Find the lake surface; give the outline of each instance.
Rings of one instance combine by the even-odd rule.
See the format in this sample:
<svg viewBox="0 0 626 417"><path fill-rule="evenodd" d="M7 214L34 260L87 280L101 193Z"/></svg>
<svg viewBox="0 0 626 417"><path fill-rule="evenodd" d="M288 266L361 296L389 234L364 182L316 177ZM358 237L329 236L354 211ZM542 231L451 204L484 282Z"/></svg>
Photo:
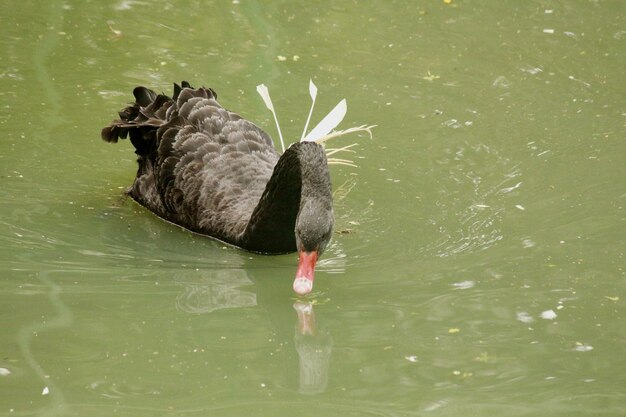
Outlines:
<svg viewBox="0 0 626 417"><path fill-rule="evenodd" d="M626 10L622 1L407 1L275 2L55 1L1 2L0 128L0 416L621 416L626 414L625 129ZM373 140L364 135L338 139L336 146L358 142L353 159L359 167L332 166L337 232L320 264L313 296L299 301L290 289L298 257L249 254L166 223L122 195L134 178L136 165L131 143L106 144L99 133L132 98L132 88L141 84L166 93L181 79L216 89L222 103L277 136L273 119L256 92L258 83L268 85L287 141L299 139L309 107L308 82L312 77L319 90L313 124L345 96L349 113L340 128L376 123Z"/></svg>

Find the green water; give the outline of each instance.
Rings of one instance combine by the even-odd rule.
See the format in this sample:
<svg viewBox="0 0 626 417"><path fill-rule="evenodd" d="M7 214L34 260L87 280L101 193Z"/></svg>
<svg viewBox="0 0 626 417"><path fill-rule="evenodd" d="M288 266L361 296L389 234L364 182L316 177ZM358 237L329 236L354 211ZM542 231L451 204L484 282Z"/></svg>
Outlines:
<svg viewBox="0 0 626 417"><path fill-rule="evenodd" d="M1 1L0 139L0 416L621 416L626 414L625 155L626 9L621 1L432 1L252 2L39 1ZM377 123L373 141L363 136L340 140L357 139L356 167L333 166L337 232L318 270L311 312L296 313L291 285L296 263L295 255L267 257L242 252L167 224L121 195L136 173L131 144L108 145L99 139L99 132L131 98L137 84L169 92L172 82L184 80L215 88L223 105L256 122L276 138L274 123L254 88L264 82L270 89L286 137L299 138L309 106L308 78L319 86L316 122L342 98L348 99L348 114L341 128Z"/></svg>

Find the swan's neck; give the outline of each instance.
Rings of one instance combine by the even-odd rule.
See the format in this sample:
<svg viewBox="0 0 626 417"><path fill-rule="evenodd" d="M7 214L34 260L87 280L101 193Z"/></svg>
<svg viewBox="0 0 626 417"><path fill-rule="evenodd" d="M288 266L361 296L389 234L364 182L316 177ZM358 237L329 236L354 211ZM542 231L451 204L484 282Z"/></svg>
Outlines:
<svg viewBox="0 0 626 417"><path fill-rule="evenodd" d="M275 166L273 173L258 204L254 210L240 239L246 243L245 247L261 252L272 253L284 253L296 251L295 227L301 207L312 201L323 201L332 207L332 197L327 162L323 148L318 144L306 142L294 144L285 151Z"/></svg>

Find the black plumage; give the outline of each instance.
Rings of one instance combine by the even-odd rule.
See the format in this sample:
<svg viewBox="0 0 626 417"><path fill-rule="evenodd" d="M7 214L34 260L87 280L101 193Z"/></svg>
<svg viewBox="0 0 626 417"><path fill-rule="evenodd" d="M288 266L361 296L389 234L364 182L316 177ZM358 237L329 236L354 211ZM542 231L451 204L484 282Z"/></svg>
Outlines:
<svg viewBox="0 0 626 417"><path fill-rule="evenodd" d="M192 88L186 81L180 86L175 84L172 98L143 87L134 89L135 102L118 113L120 117L102 130L102 138L110 143L129 137L138 156L138 172L129 193L132 198L161 217L195 232L208 235L250 251L265 253L316 252L320 256L330 239L333 223L331 184L325 153L321 145L311 142L299 142L292 145L281 155L275 150L270 136L251 122L224 108L218 103L216 93L210 88Z"/></svg>

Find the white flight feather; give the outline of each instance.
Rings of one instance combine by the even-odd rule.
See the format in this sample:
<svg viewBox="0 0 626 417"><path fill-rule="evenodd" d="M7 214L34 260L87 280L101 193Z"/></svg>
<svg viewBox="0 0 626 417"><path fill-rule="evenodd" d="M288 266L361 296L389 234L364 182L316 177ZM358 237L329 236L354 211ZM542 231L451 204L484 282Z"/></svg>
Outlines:
<svg viewBox="0 0 626 417"><path fill-rule="evenodd" d="M317 142L320 139L326 136L342 121L346 114L347 110L347 104L345 99L343 99L329 112L307 136L302 139L302 141L313 141Z"/></svg>
<svg viewBox="0 0 626 417"><path fill-rule="evenodd" d="M257 85L257 91L263 100L267 108L272 112L278 132L283 152L285 151L285 147L281 131L275 110L272 101L270 97L268 88L263 84Z"/></svg>
<svg viewBox="0 0 626 417"><path fill-rule="evenodd" d="M301 141L313 141L321 144L328 140L351 133L358 132L367 132L371 139L372 135L371 129L377 125L363 125L338 131L332 130L340 124L347 112L347 102L343 98L307 135L306 133L313 111L317 94L317 88L311 79L309 86L309 91L312 101L311 107L304 128ZM263 100L267 108L272 112L278 132L283 152L285 151L285 147L284 142L276 113L267 88L264 84L257 85L257 91ZM332 164L337 164L355 166L353 161L337 158L328 158L328 162ZM331 149L327 149L327 156L343 151L355 152L348 149L357 144L353 144L341 148Z"/></svg>
<svg viewBox="0 0 626 417"><path fill-rule="evenodd" d="M301 138L302 141L306 135L306 131L308 127L313 111L317 94L317 88L313 82L310 78L309 90L312 101L311 107L305 124Z"/></svg>

